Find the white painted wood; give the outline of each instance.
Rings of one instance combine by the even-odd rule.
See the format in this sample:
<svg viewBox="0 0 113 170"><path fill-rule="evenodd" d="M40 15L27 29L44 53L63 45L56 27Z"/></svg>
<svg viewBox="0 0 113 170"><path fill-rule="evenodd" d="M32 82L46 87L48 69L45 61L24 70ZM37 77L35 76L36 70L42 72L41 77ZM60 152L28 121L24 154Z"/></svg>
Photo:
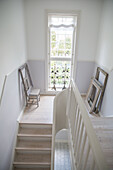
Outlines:
<svg viewBox="0 0 113 170"><path fill-rule="evenodd" d="M95 162L92 156L91 168L91 170L94 170L95 166Z"/></svg>
<svg viewBox="0 0 113 170"><path fill-rule="evenodd" d="M80 152L81 141L83 134L83 127L84 129L83 123L82 123L80 131L79 139L78 140L78 144L75 155L76 161L77 163L79 161L78 156L79 151Z"/></svg>
<svg viewBox="0 0 113 170"><path fill-rule="evenodd" d="M5 76L2 89L0 97L0 107L1 105L2 99L5 87L7 76L6 74Z"/></svg>
<svg viewBox="0 0 113 170"><path fill-rule="evenodd" d="M106 170L108 169L107 165L106 160L105 158L99 142L92 125L91 122L90 118L89 118L87 110L82 99L77 87L73 81L72 79L70 87L68 90L68 95L70 95L70 96L67 103L67 109L68 109L66 113L69 125L69 130L71 138L70 137L71 143L70 141L72 155L74 155L71 157L74 157L77 170L82 168L81 167L82 165L84 170L86 167L89 155L89 151L91 150L93 155L93 159L91 165L93 170L95 166L96 167L100 170ZM79 108L79 112L78 110L75 112L73 105L75 105L75 103L77 103ZM72 117L75 118L75 123L73 126L72 121ZM82 159L86 160L85 161L84 164L82 163ZM88 148L86 150L86 144L88 144ZM73 95L75 96L75 100L74 101ZM73 149L75 149L75 152L73 152ZM85 158L84 155L84 151L85 153ZM80 151L80 155L78 155L79 153ZM75 113L76 115L76 116L74 115ZM78 117L77 115L78 112ZM72 114L73 112L73 116ZM81 124L82 122L82 126ZM81 151L80 149L81 147ZM75 130L72 130L73 129Z"/></svg>
<svg viewBox="0 0 113 170"><path fill-rule="evenodd" d="M87 138L86 134L87 133L85 133L82 145L82 149L81 150L79 162L76 163L78 163L77 166L77 170L81 170L81 166L82 162L81 163L82 160L84 149L86 142L86 136Z"/></svg>
<svg viewBox="0 0 113 170"><path fill-rule="evenodd" d="M90 146L88 142L88 144L86 154L85 153L85 158L83 168L85 170L87 164L88 156L89 158Z"/></svg>
<svg viewBox="0 0 113 170"><path fill-rule="evenodd" d="M55 156L55 138L56 132L55 134L56 130L55 131L56 123L56 102L57 98L55 96L54 100L54 104L53 109L54 107L53 112L53 122L52 135L52 146L51 159L51 170L54 170L54 166Z"/></svg>
<svg viewBox="0 0 113 170"><path fill-rule="evenodd" d="M47 34L46 39L46 52L47 56L45 60L46 60L45 69L45 76L46 74L45 79L46 86L45 88L47 92L48 90L49 81L48 83L49 70L48 66L50 63L51 58L50 57L50 29L48 27L48 17L50 14L57 15L67 15L71 16L69 15L76 16L77 18L77 23L73 32L72 50L72 57L70 58L65 59L64 61L71 61L71 78L72 76L75 80L76 67L78 52L78 41L80 26L80 17L81 11L75 10L76 11L72 10L46 10L46 19L45 17L46 23L46 36ZM55 61L56 59L59 60L63 60L63 57L62 59L60 58L56 58ZM53 58L51 59L54 60Z"/></svg>
<svg viewBox="0 0 113 170"><path fill-rule="evenodd" d="M76 136L75 141L75 147L74 147L76 162L77 160L76 155L77 157L77 151L79 139L80 128L81 122L81 114L80 116L79 123L78 124Z"/></svg>

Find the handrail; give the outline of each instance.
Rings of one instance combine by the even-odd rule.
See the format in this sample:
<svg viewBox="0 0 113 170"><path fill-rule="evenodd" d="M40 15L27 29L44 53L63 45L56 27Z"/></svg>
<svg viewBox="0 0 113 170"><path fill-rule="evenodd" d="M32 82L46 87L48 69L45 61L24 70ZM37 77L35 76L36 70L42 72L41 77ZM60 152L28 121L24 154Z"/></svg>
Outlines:
<svg viewBox="0 0 113 170"><path fill-rule="evenodd" d="M19 68L14 68L14 69L7 73L5 76L3 83L2 90L0 96L0 107L1 105L3 96L5 88L7 77L8 79L8 76L16 70Z"/></svg>
<svg viewBox="0 0 113 170"><path fill-rule="evenodd" d="M107 163L102 150L99 142L95 132L91 123L91 121L88 115L88 113L84 103L82 99L79 91L73 80L71 80L69 89L68 90L68 101L66 114L67 116L69 129L70 131L70 141L73 152L72 155L74 159L75 166L77 170L81 169L81 165L82 167L82 169L86 169L86 166L90 166L89 170L90 169L95 169L95 167L100 170L108 170ZM90 160L90 165L88 165L88 159L92 158L91 159L93 160Z"/></svg>
<svg viewBox="0 0 113 170"><path fill-rule="evenodd" d="M0 97L0 107L1 105L1 104L4 92L6 82L7 76L6 74L5 76L2 89Z"/></svg>

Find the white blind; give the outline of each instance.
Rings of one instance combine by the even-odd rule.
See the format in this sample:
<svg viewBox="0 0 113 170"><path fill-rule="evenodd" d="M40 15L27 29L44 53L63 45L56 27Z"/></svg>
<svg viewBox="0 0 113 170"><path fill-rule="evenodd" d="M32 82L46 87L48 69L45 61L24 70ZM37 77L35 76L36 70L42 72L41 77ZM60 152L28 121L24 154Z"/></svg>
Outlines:
<svg viewBox="0 0 113 170"><path fill-rule="evenodd" d="M50 14L49 16L48 14L48 27L57 27L55 28L60 27L76 27L77 23L76 25L77 21L77 17L75 16L70 16L58 15L54 15Z"/></svg>

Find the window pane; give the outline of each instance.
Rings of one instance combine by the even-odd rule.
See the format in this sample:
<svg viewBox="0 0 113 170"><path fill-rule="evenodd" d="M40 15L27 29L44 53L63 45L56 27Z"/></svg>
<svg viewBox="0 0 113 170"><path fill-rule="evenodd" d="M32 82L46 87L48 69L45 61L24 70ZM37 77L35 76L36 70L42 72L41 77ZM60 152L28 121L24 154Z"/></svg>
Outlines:
<svg viewBox="0 0 113 170"><path fill-rule="evenodd" d="M61 57L65 58L66 57L70 57L71 59L72 55L72 43L73 29L71 28L51 28L51 42L50 42L51 44L50 49L51 47L50 52L50 57Z"/></svg>
<svg viewBox="0 0 113 170"><path fill-rule="evenodd" d="M56 88L63 88L63 87L65 83L66 88L68 85L70 80L71 66L71 61L51 61L50 64L50 79L49 86L51 89L54 85L55 83Z"/></svg>
<svg viewBox="0 0 113 170"><path fill-rule="evenodd" d="M64 40L60 40L59 43L58 48L60 49L64 49L65 47L65 41Z"/></svg>

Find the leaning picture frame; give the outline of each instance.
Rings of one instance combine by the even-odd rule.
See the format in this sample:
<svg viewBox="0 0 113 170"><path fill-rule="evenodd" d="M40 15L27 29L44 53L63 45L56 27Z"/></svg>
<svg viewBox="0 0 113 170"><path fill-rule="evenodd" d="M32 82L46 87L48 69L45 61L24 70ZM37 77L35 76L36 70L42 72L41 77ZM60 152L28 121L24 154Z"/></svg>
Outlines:
<svg viewBox="0 0 113 170"><path fill-rule="evenodd" d="M92 113L96 111L96 107L98 104L100 95L102 91L102 85L94 78L92 79L91 80L91 81L88 91L86 95L85 101L87 108L90 114L91 113ZM95 94L93 94L93 91L95 91Z"/></svg>

